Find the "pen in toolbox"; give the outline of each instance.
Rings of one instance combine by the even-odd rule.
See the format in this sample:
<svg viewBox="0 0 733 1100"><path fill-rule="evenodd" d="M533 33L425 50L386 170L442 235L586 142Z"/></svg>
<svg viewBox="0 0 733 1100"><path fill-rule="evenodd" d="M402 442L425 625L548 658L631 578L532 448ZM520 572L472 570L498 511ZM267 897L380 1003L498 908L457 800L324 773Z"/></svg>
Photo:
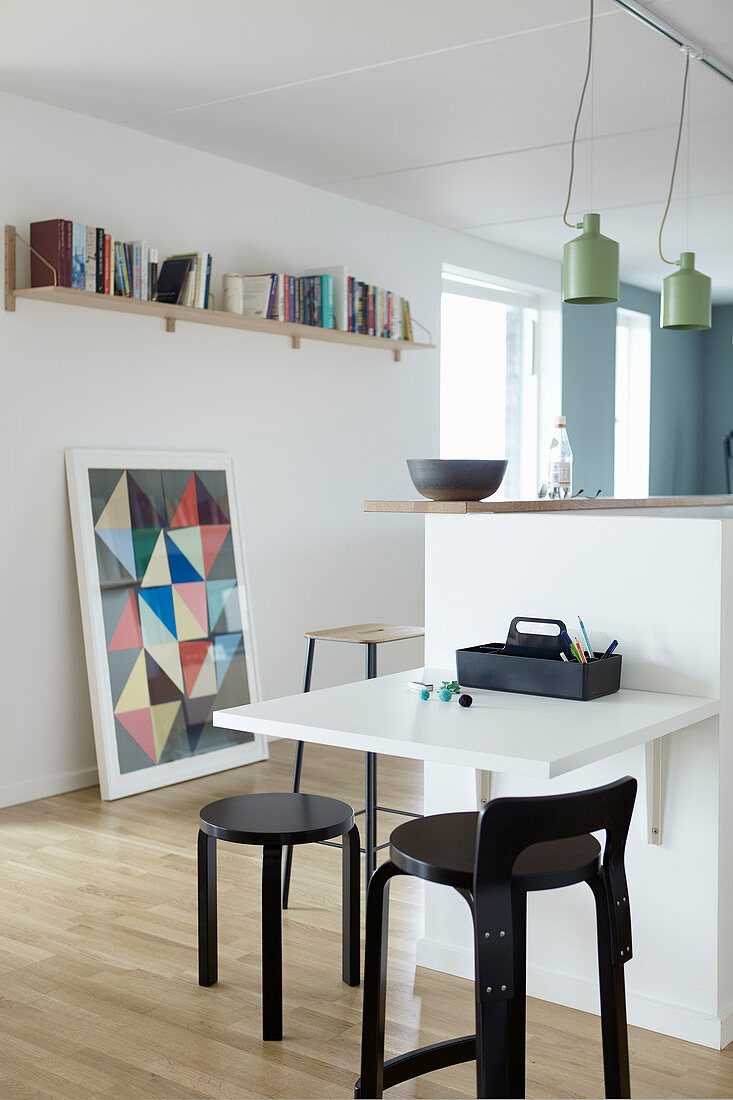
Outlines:
<svg viewBox="0 0 733 1100"><path fill-rule="evenodd" d="M583 651L582 646L576 636L574 640L577 649L580 655L580 659L585 665L587 662L585 655Z"/></svg>
<svg viewBox="0 0 733 1100"><path fill-rule="evenodd" d="M566 630L564 630L559 633L561 638L568 648L572 656L576 661L580 661L580 658L575 646Z"/></svg>
<svg viewBox="0 0 733 1100"><path fill-rule="evenodd" d="M582 619L578 615L578 620L580 625L583 637L586 643L587 649L588 659L593 661L594 657L594 652L592 647L586 630Z"/></svg>
<svg viewBox="0 0 733 1100"><path fill-rule="evenodd" d="M602 655L601 659L604 659L610 656L614 651L618 645L618 640L613 640L607 649Z"/></svg>

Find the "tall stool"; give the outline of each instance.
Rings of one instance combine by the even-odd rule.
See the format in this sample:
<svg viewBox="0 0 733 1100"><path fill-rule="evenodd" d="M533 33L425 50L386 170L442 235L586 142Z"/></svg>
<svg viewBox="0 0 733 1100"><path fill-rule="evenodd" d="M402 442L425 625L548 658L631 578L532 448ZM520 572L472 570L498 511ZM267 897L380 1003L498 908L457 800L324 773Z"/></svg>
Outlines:
<svg viewBox="0 0 733 1100"><path fill-rule="evenodd" d="M365 647L366 665L366 679L377 677L377 646L385 643L424 637L424 628L370 623L311 632L306 632L306 655L303 692L309 693L316 640L360 644ZM356 816L365 815L364 846L361 851L365 853L365 878L367 885L375 867L377 847L377 811L410 817L421 816L402 810L377 805L377 754L368 751L365 755L365 810L357 812ZM288 907L293 851L292 847L287 847L283 885L283 909ZM297 742L292 790L297 793L300 788L304 743Z"/></svg>
<svg viewBox="0 0 733 1100"><path fill-rule="evenodd" d="M209 804L201 810L198 838L198 915L199 985L210 986L218 981L216 840L263 846L262 883L262 1012L263 1040L282 1040L282 962L281 857L283 846L315 842L339 836L343 837L342 918L342 979L349 986L359 985L360 911L360 856L359 835L352 807L342 801L317 795L282 793L268 793L230 797Z"/></svg>
<svg viewBox="0 0 733 1100"><path fill-rule="evenodd" d="M480 812L435 815L400 825L390 836L390 859L381 865L370 880L367 902L361 1073L354 1096L375 1100L387 1088L427 1072L476 1059L478 1098L523 1097L525 1087L526 899L528 891L554 889L586 881L595 895L604 1073L606 1097L630 1097L630 1088L623 965L632 957L630 912L624 862L625 845L637 787L636 779L628 777L596 789L554 796L498 798ZM468 901L474 921L476 1034L427 1046L384 1061L385 1008L387 957L388 885L395 875L409 875L453 887ZM590 834L605 829L605 845L602 858L600 843Z"/></svg>

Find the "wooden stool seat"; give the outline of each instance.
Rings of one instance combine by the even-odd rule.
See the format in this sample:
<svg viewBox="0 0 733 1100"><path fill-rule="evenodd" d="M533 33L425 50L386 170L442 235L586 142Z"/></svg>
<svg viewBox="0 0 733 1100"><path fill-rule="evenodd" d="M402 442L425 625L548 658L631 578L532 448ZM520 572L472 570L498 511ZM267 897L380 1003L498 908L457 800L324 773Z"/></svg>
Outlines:
<svg viewBox="0 0 733 1100"><path fill-rule="evenodd" d="M466 891L472 891L475 864L479 814L474 812L433 815L407 822L397 827L390 836L390 860L404 873ZM601 845L590 833L576 837L537 843L529 846L519 855L513 869L512 878L514 885L525 892L559 888L585 881L600 870Z"/></svg>
<svg viewBox="0 0 733 1100"><path fill-rule="evenodd" d="M200 812L200 829L216 839L237 843L260 845L286 845L316 842L342 836L350 831L354 824L354 810L346 803L329 797L307 794L275 793L264 793L226 798L206 805Z"/></svg>
<svg viewBox="0 0 733 1100"><path fill-rule="evenodd" d="M382 643L424 637L424 627L398 626L377 623L366 623L311 632L306 632L304 636L311 639L353 643L357 644Z"/></svg>
<svg viewBox="0 0 733 1100"><path fill-rule="evenodd" d="M282 850L297 844L327 841L342 836L342 980L349 986L359 985L360 915L360 841L352 807L345 802L324 796L295 793L263 793L230 797L208 804L200 811L198 841L198 917L199 985L212 986L218 981L216 841L262 846L262 1027L264 1040L282 1040L282 911L281 896Z"/></svg>

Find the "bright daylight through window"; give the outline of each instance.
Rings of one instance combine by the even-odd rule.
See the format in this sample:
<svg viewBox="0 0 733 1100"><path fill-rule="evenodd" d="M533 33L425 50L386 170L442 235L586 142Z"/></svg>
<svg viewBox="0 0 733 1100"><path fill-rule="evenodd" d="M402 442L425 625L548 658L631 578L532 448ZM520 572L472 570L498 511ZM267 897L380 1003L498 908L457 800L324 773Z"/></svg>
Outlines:
<svg viewBox="0 0 733 1100"><path fill-rule="evenodd" d="M480 280L443 271L441 334L441 453L443 458L508 458L507 474L496 497L507 499L529 498L537 495L538 399L538 379L536 365L536 332L539 315L539 297Z"/></svg>

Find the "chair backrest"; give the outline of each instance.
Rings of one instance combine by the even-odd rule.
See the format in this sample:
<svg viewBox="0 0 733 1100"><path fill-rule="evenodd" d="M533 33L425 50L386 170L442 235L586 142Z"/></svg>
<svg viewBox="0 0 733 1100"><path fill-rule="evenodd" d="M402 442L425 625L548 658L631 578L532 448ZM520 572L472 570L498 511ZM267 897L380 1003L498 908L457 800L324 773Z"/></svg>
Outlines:
<svg viewBox="0 0 733 1100"><path fill-rule="evenodd" d="M547 796L501 798L490 801L479 815L474 880L477 976L482 999L510 998L513 994L512 870L517 857L530 845L601 831L605 832L602 871L608 902L613 963L626 962L631 956L631 930L624 853L637 787L637 780L629 776L604 786L580 792ZM620 944L624 944L624 956L620 954ZM497 987L496 974L502 975Z"/></svg>

